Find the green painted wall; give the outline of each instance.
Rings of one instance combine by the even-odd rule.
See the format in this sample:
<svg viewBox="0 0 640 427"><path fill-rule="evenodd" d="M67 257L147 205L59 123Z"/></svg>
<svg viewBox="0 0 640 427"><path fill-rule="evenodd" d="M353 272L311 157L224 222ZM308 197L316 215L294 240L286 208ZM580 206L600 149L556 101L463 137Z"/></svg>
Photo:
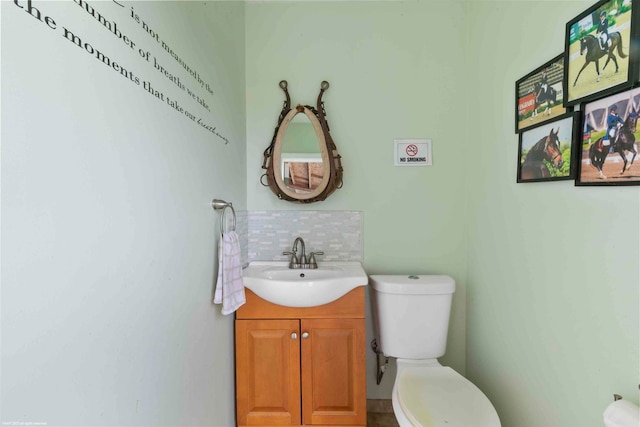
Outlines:
<svg viewBox="0 0 640 427"><path fill-rule="evenodd" d="M220 306L211 304L217 272L216 256L221 216L209 205L214 197L231 201L238 210L246 209L244 3L156 1L131 2L1 1L1 147L0 365L0 425L97 426L231 426L235 424L233 316L220 315ZM166 101L171 100L228 138L228 144ZM64 37L64 27L83 40L82 48ZM155 66L156 61L182 83L183 89ZM207 109L189 94L188 89L205 101ZM199 82L182 64L197 72ZM160 41L171 47L172 56Z"/></svg>
<svg viewBox="0 0 640 427"><path fill-rule="evenodd" d="M249 209L350 209L364 211L365 269L370 273L449 273L458 281L447 356L441 360L470 377L493 400L505 427L602 426L602 412L616 392L638 403L639 361L639 325L640 188L576 188L571 181L540 184L516 184L517 137L514 133L514 81L563 51L564 23L591 5L590 1L560 2L498 1L430 2L344 2L248 3L246 15L247 116L247 204ZM343 157L346 184L328 200L308 207L282 202L259 183L262 152L270 141L284 97L277 83L287 78L293 103L313 103L324 78L332 84L325 97L331 131ZM433 138L433 168L400 168L392 166L394 138ZM372 354L368 353L368 397L389 397L394 369L387 373L381 386L375 386Z"/></svg>
<svg viewBox="0 0 640 427"><path fill-rule="evenodd" d="M640 187L612 188L575 187L572 182L516 184L517 136L513 134L514 84L516 80L562 52L566 22L590 6L592 1L575 2L475 2L466 4L468 70L473 71L475 84L468 86L468 154L465 165L468 174L466 200L468 298L467 305L467 375L493 400L505 427L602 426L602 413L616 392L638 404L638 385L640 381L639 333Z"/></svg>
<svg viewBox="0 0 640 427"><path fill-rule="evenodd" d="M364 212L364 266L368 273L448 273L459 282L455 296L448 354L444 360L462 372L465 366L465 300L464 181L465 93L461 82L465 79L463 9L459 2L429 2L271 2L247 4L246 16L247 132L247 209L273 210L292 209L360 210ZM331 85L324 98L332 135L342 156L345 173L344 186L326 201L306 206L281 201L259 183L263 151L271 140L285 96L277 84L283 79L288 80L293 104L315 104L322 79ZM394 167L394 138L432 138L434 165L430 167ZM369 361L369 397L389 396L395 371L388 372L380 387L375 384L373 352L367 350ZM372 328L369 324L368 339L372 339Z"/></svg>

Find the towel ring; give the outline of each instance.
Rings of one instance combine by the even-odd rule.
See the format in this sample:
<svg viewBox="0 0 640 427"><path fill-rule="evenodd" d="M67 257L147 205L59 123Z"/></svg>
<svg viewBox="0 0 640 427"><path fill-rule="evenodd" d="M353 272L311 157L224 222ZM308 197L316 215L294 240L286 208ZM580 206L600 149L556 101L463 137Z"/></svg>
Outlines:
<svg viewBox="0 0 640 427"><path fill-rule="evenodd" d="M219 199L212 199L212 206L214 210L222 210L221 220L220 225L220 231L221 235L225 233L226 216L227 208L230 208L232 213L232 225L228 231L235 231L236 225L236 214L231 202L227 202L223 200Z"/></svg>

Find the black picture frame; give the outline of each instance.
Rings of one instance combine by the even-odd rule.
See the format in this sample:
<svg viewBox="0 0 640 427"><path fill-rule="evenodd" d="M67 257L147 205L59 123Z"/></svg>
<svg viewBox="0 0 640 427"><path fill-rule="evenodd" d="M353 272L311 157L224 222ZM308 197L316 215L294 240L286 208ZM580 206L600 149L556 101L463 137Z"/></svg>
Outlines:
<svg viewBox="0 0 640 427"><path fill-rule="evenodd" d="M581 141L576 158L578 167L575 182L577 186L605 186L640 185L640 161L637 154L638 146L635 138L640 138L640 127L636 127L640 110L640 88L633 88L581 105L580 118ZM613 104L617 107L618 115L625 123L623 130L618 132L622 136L613 143L608 143L615 151L611 153L600 143L608 129L607 118ZM633 136L632 140L629 135Z"/></svg>
<svg viewBox="0 0 640 427"><path fill-rule="evenodd" d="M565 41L565 61L564 86L566 90L565 105L569 106L597 99L629 88L637 81L638 69L638 49L632 48L631 41L638 35L638 7L630 0L601 0L566 24ZM608 35L611 42L610 53L593 60L597 56L594 52L602 52L601 45L596 36L600 17L603 12L608 23Z"/></svg>
<svg viewBox="0 0 640 427"><path fill-rule="evenodd" d="M565 93L564 86L564 54L562 53L518 80L515 85L515 131L518 133L530 127L552 120L573 110L573 107L566 107L564 100ZM546 81L546 88L542 88L543 80Z"/></svg>
<svg viewBox="0 0 640 427"><path fill-rule="evenodd" d="M522 183L567 180L575 179L575 155L578 125L578 112L569 112L554 119L527 129L519 134L517 183Z"/></svg>

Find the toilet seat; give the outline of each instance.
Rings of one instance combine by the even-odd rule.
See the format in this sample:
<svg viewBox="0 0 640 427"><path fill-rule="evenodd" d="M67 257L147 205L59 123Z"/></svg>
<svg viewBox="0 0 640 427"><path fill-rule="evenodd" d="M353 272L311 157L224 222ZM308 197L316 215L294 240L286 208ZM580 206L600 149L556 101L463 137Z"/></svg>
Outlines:
<svg viewBox="0 0 640 427"><path fill-rule="evenodd" d="M398 359L398 371L393 393L393 407L401 426L428 427L500 427L499 418L494 408L486 396L472 383L451 368L440 366L424 366L408 364L404 364Z"/></svg>

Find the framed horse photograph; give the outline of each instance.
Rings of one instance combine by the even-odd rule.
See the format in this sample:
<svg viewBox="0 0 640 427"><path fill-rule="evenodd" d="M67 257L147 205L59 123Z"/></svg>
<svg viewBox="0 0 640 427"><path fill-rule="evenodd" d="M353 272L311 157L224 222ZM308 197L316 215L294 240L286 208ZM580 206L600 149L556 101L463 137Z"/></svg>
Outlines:
<svg viewBox="0 0 640 427"><path fill-rule="evenodd" d="M553 120L528 129L519 134L518 165L517 183L565 180L574 179L575 175L574 159L577 136L578 113L569 112Z"/></svg>
<svg viewBox="0 0 640 427"><path fill-rule="evenodd" d="M564 55L561 54L520 79L516 83L515 91L516 95L516 117L515 128L516 134L529 127L537 125L553 119L573 110L564 106Z"/></svg>
<svg viewBox="0 0 640 427"><path fill-rule="evenodd" d="M600 99L583 105L580 114L581 118L582 140L581 147L578 154L578 171L575 185L640 185L640 162L634 163L638 154L636 141L640 135L640 131L637 127L638 117L640 113L640 88L635 88Z"/></svg>
<svg viewBox="0 0 640 427"><path fill-rule="evenodd" d="M637 81L638 69L637 49L632 49L631 40L635 39L638 33L638 12L632 0L601 0L566 24L565 47L565 61L564 86L566 90L565 105L568 106L593 100L629 88Z"/></svg>

